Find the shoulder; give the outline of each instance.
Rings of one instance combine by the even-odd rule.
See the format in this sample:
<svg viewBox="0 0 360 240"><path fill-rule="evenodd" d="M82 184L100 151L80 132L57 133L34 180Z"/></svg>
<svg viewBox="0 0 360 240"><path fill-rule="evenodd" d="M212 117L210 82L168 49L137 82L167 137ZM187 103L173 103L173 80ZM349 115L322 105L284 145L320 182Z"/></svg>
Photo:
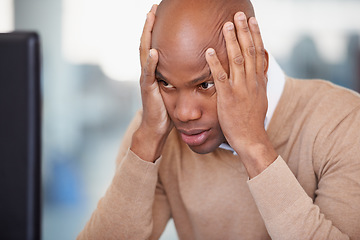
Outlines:
<svg viewBox="0 0 360 240"><path fill-rule="evenodd" d="M331 160L334 165L338 161L353 161L358 159L355 153L356 149L360 149L360 133L358 129L360 121L360 95L354 91L338 86L327 81L315 79L313 80L303 80L291 78L287 78L283 94L278 104L278 108L275 112L275 120L273 123L271 131L274 140L277 144L295 141L300 144L302 153L306 150L310 155L308 157L313 160L314 168L318 169L327 164Z"/></svg>
<svg viewBox="0 0 360 240"><path fill-rule="evenodd" d="M301 80L291 79L293 86L293 91L303 93L298 96L298 101L302 103L305 107L302 109L304 118L303 122L311 130L314 137L313 148L313 163L318 175L321 176L326 172L340 168L346 168L360 165L360 159L358 156L358 149L360 149L360 134L359 130L360 122L360 95L353 91L323 80Z"/></svg>
<svg viewBox="0 0 360 240"><path fill-rule="evenodd" d="M359 110L360 104L360 95L354 91L342 87L334 84L328 81L315 79L311 80L304 80L288 78L287 83L290 87L286 88L288 92L286 94L292 103L292 110L295 115L301 116L319 126L327 123L336 125L349 115Z"/></svg>
<svg viewBox="0 0 360 240"><path fill-rule="evenodd" d="M310 100L315 100L320 102L325 105L329 104L337 106L340 105L347 108L352 108L356 107L360 105L360 94L354 91L334 84L330 82L325 80L315 79L304 80L300 79L288 78L287 80L291 86L292 94L298 95L299 98Z"/></svg>
<svg viewBox="0 0 360 240"><path fill-rule="evenodd" d="M360 112L360 94L353 91L324 80L302 80L289 78L288 80L291 86L289 95L293 96L293 103L295 111L307 121L317 127L319 131L325 128L332 131L337 127L341 126L350 119L358 119ZM349 128L358 126L359 122L351 122L346 126Z"/></svg>
<svg viewBox="0 0 360 240"><path fill-rule="evenodd" d="M312 133L318 130L324 126L336 125L351 113L358 110L360 106L360 95L353 91L344 88L323 80L302 80L287 77L285 87L276 109L272 120L269 126L269 131L270 135L277 136L279 131L286 135L290 134L296 130L304 130L311 129ZM307 136L310 133L306 130Z"/></svg>

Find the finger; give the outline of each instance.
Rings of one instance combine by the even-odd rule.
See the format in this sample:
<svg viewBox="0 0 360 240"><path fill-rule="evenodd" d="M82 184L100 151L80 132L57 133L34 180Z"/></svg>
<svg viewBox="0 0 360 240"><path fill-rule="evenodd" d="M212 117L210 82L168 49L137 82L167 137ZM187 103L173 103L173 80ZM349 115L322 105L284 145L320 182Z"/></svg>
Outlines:
<svg viewBox="0 0 360 240"><path fill-rule="evenodd" d="M224 24L223 31L224 36L226 44L226 47L228 56L230 71L230 79L231 79L235 82L244 81L245 78L244 59L239 45L235 31L234 25L232 22L228 22Z"/></svg>
<svg viewBox="0 0 360 240"><path fill-rule="evenodd" d="M216 90L218 94L225 96L231 93L231 91L230 80L229 80L226 72L222 66L218 58L214 49L210 48L206 50L206 52L205 56L214 80Z"/></svg>
<svg viewBox="0 0 360 240"><path fill-rule="evenodd" d="M151 42L151 35L153 27L155 20L155 12L157 7L153 5L152 9L150 11L147 15L142 34L140 41L140 49L139 47L140 53L140 58L141 66L145 66L144 65L146 62L147 57L150 50Z"/></svg>
<svg viewBox="0 0 360 240"><path fill-rule="evenodd" d="M155 16L156 12L158 5L157 4L153 4L151 9L150 12L152 12Z"/></svg>
<svg viewBox="0 0 360 240"><path fill-rule="evenodd" d="M266 61L265 59L266 55L265 50L260 31L257 20L253 17L249 18L249 23L253 41L255 46L256 52L256 71L259 76L264 76L265 72L265 67ZM266 87L266 79L267 78L263 77L264 81L260 81L260 84L264 85L264 83Z"/></svg>
<svg viewBox="0 0 360 240"><path fill-rule="evenodd" d="M157 66L158 60L158 53L156 49L151 49L148 54L146 64L143 70L143 75L141 78L141 83L140 81L141 87L148 87L152 85L155 81L155 71Z"/></svg>
<svg viewBox="0 0 360 240"><path fill-rule="evenodd" d="M255 49L250 30L248 26L247 20L245 15L243 12L239 12L235 14L234 19L235 25L237 30L237 34L240 45L244 59L245 63L245 67L246 79L250 84L253 79L251 76L255 76L256 70L256 68Z"/></svg>

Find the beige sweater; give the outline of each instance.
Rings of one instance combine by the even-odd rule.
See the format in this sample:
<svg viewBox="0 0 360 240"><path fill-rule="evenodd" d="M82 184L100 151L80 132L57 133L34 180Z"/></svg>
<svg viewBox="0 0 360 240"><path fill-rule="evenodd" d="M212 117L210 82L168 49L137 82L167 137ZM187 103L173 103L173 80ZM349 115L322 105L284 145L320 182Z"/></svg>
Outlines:
<svg viewBox="0 0 360 240"><path fill-rule="evenodd" d="M302 81L288 78L286 82L285 88L268 128L268 134L279 156L275 162L255 178L249 180L245 169L238 156L233 155L230 150L218 149L210 154L200 155L192 152L174 130L169 136L162 155L154 164L143 161L128 149L132 134L140 122L141 114L138 114L130 126L125 137L118 156L115 176L105 195L100 201L90 220L77 239L158 239L170 218L173 218L180 239L280 239L360 239L360 99L359 95L324 81Z"/></svg>

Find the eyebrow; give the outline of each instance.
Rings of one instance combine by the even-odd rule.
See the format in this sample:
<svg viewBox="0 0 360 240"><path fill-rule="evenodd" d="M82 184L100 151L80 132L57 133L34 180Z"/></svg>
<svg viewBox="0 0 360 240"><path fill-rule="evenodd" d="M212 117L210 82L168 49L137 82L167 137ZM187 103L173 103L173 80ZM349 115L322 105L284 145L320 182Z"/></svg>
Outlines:
<svg viewBox="0 0 360 240"><path fill-rule="evenodd" d="M199 77L194 79L187 83L185 84L189 86L196 85L208 78L210 78L211 74L211 73L210 69L209 72ZM155 74L161 79L165 81L167 81L165 77L158 71L156 70Z"/></svg>

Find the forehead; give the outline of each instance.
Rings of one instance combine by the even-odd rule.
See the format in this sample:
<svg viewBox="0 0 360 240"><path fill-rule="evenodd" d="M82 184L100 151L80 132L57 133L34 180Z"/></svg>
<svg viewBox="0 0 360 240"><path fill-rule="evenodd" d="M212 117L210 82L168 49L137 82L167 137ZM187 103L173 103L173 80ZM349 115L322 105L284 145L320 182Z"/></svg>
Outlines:
<svg viewBox="0 0 360 240"><path fill-rule="evenodd" d="M157 69L163 75L169 77L176 75L184 79L193 77L193 75L207 73L209 69L206 62L205 55L206 50L210 47L214 48L221 59L226 61L226 51L224 38L222 32L222 27L225 22L224 18L212 19L212 21L207 21L208 18L203 16L193 16L194 12L188 12L179 16L175 17L170 20L162 15L155 24L152 39L152 47L158 50L159 54L159 61Z"/></svg>
<svg viewBox="0 0 360 240"><path fill-rule="evenodd" d="M178 45L174 45L177 47L172 48L165 46L159 46L157 49L159 53L159 61L157 67L157 72L161 74L165 79L163 80L168 80L174 83L173 81L177 81L188 82L192 81L197 78L204 76L209 76L210 69L206 61L205 54L206 50L210 47L217 49L217 54L225 70L228 64L226 50L225 46L225 42L220 41L216 45L209 43L205 43L197 45L190 42Z"/></svg>
<svg viewBox="0 0 360 240"><path fill-rule="evenodd" d="M157 68L162 74L173 75L175 74L183 78L187 78L187 74L193 75L194 74L200 74L204 72L209 70L205 57L205 53L208 48L211 47L221 49L222 41L221 39L216 39L217 42L215 44L214 38L203 41L199 41L197 42L185 37L179 41L175 41L171 40L158 45L155 47L159 53L159 60ZM221 38L218 35L217 38Z"/></svg>

